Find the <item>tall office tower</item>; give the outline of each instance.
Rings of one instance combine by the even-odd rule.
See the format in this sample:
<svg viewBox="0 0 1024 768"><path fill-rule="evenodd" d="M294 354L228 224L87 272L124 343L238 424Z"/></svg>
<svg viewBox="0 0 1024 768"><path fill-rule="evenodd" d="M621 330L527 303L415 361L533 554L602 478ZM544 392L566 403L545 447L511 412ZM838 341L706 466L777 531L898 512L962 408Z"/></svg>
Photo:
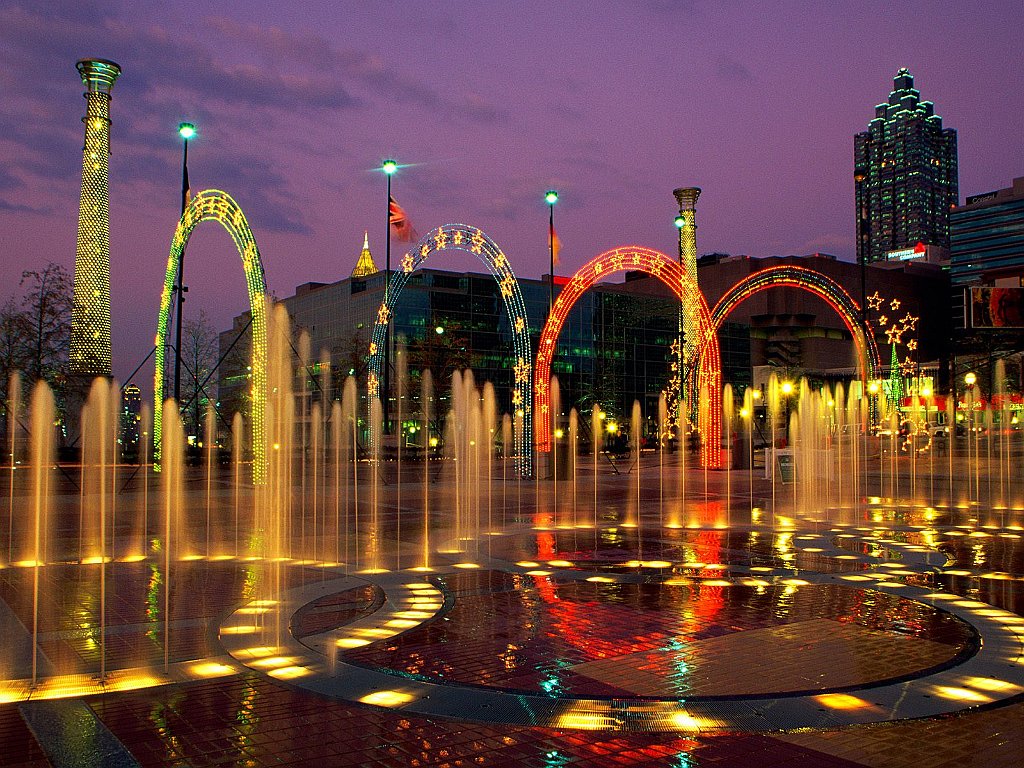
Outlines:
<svg viewBox="0 0 1024 768"><path fill-rule="evenodd" d="M955 129L942 127L941 117L935 114L932 102L921 101L911 74L903 67L895 76L893 89L886 102L875 107L875 115L865 132L855 135L855 182L858 261L864 262L885 261L889 253L924 243L949 249L949 212L958 200L957 138Z"/></svg>
<svg viewBox="0 0 1024 768"><path fill-rule="evenodd" d="M70 373L81 376L111 376L111 341L108 168L110 119L110 92L122 69L115 62L101 59L83 59L76 64L86 91L85 138L83 152L82 180L73 288L72 324L70 346Z"/></svg>

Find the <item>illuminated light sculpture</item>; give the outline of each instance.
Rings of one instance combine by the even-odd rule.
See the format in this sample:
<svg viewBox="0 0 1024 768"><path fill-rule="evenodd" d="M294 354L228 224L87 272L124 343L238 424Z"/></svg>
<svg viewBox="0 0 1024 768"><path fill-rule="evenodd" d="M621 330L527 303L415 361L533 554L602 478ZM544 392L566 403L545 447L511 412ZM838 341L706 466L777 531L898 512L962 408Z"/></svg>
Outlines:
<svg viewBox="0 0 1024 768"><path fill-rule="evenodd" d="M698 342L689 334L683 334L681 349L675 348L675 362L678 372L667 394L670 414L678 414L678 400L682 399L689 404L689 411L686 415L691 422L696 421L700 387L695 371ZM679 237L679 262L688 278L694 285L698 284L697 270L696 223L695 205L702 191L698 186L672 190L679 206L679 213L675 220ZM687 292L681 303L681 328L698 328L700 309L695 298ZM686 424L676 424L677 430Z"/></svg>
<svg viewBox="0 0 1024 768"><path fill-rule="evenodd" d="M681 302L692 302L697 314L697 326L685 328L688 337L694 339L698 392L706 387L710 407L700 409L698 427L701 437L701 462L704 467L719 468L722 460L720 447L721 425L721 377L719 343L707 304L697 285L679 263L658 251L638 246L627 246L611 250L597 256L578 270L565 286L555 302L554 309L541 334L534 378L535 421L534 425L536 451L549 452L551 447L550 396L549 387L552 363L560 331L571 310L581 295L598 281L627 270L643 272L657 278L672 290Z"/></svg>
<svg viewBox="0 0 1024 768"><path fill-rule="evenodd" d="M242 210L227 193L217 190L204 190L191 200L178 224L172 240L160 305L155 343L154 404L154 459L159 460L162 431L162 404L164 397L167 335L174 287L178 269L178 262L196 226L202 221L217 221L230 234L242 259L252 319L251 400L251 418L253 465L253 481L257 484L265 483L266 459L265 415L267 392L267 342L268 312L264 270L255 239Z"/></svg>
<svg viewBox="0 0 1024 768"><path fill-rule="evenodd" d="M715 331L721 326L727 316L740 304L754 295L768 289L789 287L807 291L822 299L839 314L854 341L861 379L866 382L874 380L880 367L879 353L870 328L863 320L860 308L844 288L824 274L804 267L789 265L782 265L763 269L751 274L739 281L721 297L711 312L711 318Z"/></svg>
<svg viewBox="0 0 1024 768"><path fill-rule="evenodd" d="M111 329L108 172L110 148L110 92L122 69L115 62L101 59L83 59L76 64L86 90L85 138L83 152L82 177L73 287L72 319L69 352L71 374L91 376L108 376L112 375L111 352Z"/></svg>
<svg viewBox="0 0 1024 768"><path fill-rule="evenodd" d="M432 253L450 248L474 254L485 264L497 283L505 306L513 339L513 379L512 406L515 412L522 412L522 430L516 437L516 467L522 476L529 476L532 466L532 405L531 401L533 365L526 308L517 279L512 270L507 257L493 240L479 229L463 224L448 224L437 228L428 233L406 253L401 262L401 269L392 273L384 301L379 308L370 343L368 366L368 403L380 396L380 383L383 379L384 356L386 333L402 290L414 272Z"/></svg>

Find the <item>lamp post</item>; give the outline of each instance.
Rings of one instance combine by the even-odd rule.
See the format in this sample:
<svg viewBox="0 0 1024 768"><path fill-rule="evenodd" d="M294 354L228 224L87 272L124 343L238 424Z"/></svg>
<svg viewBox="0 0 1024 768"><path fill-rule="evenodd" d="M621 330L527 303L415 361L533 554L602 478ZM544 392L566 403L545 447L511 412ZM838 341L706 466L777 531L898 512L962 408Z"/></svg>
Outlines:
<svg viewBox="0 0 1024 768"><path fill-rule="evenodd" d="M180 395L182 348L182 336L184 293L188 290L184 283L184 271L185 249L183 246L178 262L177 281L177 319L175 341L176 348L174 394L175 402L180 405ZM178 133L183 142L182 184L181 195L181 215L184 215L188 203L189 187L187 164L188 141L195 136L195 125L187 122L181 122L178 128Z"/></svg>
<svg viewBox="0 0 1024 768"><path fill-rule="evenodd" d="M391 191L392 177L398 169L398 163L392 159L387 159L382 162L381 169L386 176L387 184L386 252L385 257L385 270L384 303L388 306L390 286L391 242ZM388 322L385 334L385 361L383 369L382 398L383 433L388 435L389 412L390 373L391 359L392 323Z"/></svg>
<svg viewBox="0 0 1024 768"><path fill-rule="evenodd" d="M557 190L548 190L545 194L545 200L549 207L549 260L550 264L549 285L549 317L553 313L554 295L554 237L553 214L554 207L558 200L559 196Z"/></svg>

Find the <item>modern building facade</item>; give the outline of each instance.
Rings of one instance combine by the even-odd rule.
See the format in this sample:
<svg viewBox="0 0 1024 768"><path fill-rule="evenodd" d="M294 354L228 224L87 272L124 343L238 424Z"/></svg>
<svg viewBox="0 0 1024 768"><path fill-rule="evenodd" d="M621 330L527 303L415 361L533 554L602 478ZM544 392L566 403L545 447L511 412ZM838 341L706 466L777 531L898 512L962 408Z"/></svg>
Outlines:
<svg viewBox="0 0 1024 768"><path fill-rule="evenodd" d="M1000 284L1020 288L1024 283L1024 176L1013 180L1011 187L991 192L968 196L964 204L951 211L951 252L950 275L954 289L972 286L994 286Z"/></svg>
<svg viewBox="0 0 1024 768"><path fill-rule="evenodd" d="M952 236L950 269L952 318L957 359L957 375L973 372L986 393L998 387L1015 392L1024 390L1024 360L1021 353L1024 348L1024 177L1014 179L1010 188L969 196L951 215Z"/></svg>
<svg viewBox="0 0 1024 768"><path fill-rule="evenodd" d="M921 100L912 75L905 69L899 69L887 101L875 107L875 117L869 122L868 130L854 136L854 166L858 262L886 261L889 253L915 247L919 243L948 249L950 242L950 209L958 203L957 137L955 129L944 127L931 102Z"/></svg>
<svg viewBox="0 0 1024 768"><path fill-rule="evenodd" d="M563 407L590 408L596 400L611 414L628 416L634 400L640 400L646 414L657 414L658 397L671 376L671 347L678 334L679 301L666 290L652 290L651 282L632 274L624 283L601 283L578 300L563 327L553 374L559 377ZM427 268L413 273L396 306L393 326L397 348L406 350L410 396L417 397L419 370L430 368L443 410L451 374L465 367L473 368L478 383L493 382L502 410L512 412L510 396L514 371L513 334L497 282L487 273L455 272ZM330 363L330 391L323 392L323 379L312 375L306 385L313 400L339 397L346 376L363 376L372 328L383 297L384 273L379 271L360 277L351 276L333 283L308 283L298 287L294 295L282 299L297 330L309 333L312 356L318 360L321 350ZM219 400L224 409L244 411L244 398L248 388L248 313L235 318L232 329L220 333L220 350L226 360L219 372ZM549 279L519 279L528 318L532 347L536 346L548 309ZM358 263L373 263L365 246ZM744 356L745 335L739 340L737 354ZM555 277L556 296L565 281Z"/></svg>

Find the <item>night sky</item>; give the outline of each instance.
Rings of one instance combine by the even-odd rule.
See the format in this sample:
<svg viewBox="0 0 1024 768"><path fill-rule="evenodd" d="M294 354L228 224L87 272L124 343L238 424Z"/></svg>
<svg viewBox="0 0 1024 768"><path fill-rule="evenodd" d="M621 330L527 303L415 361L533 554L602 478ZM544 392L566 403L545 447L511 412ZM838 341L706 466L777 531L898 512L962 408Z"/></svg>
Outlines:
<svg viewBox="0 0 1024 768"><path fill-rule="evenodd" d="M947 126L959 130L960 197L1003 187L1024 173L1024 68L1021 2L920 0L846 3L636 0L573 2L220 2L0 2L0 77L5 97L0 118L0 299L14 293L21 272L52 260L73 268L85 103L74 61L89 56L114 59L124 70L112 93L111 246L115 375L126 376L150 350L169 245L180 206L180 120L196 122L199 133L189 149L192 190L214 187L230 192L246 212L262 252L270 290L284 297L302 282L336 280L349 275L367 228L379 266L384 258L385 180L376 167L387 156L409 164L394 178L394 194L421 234L445 222L478 225L499 243L522 278L546 272L546 188L556 187L562 196L555 213L566 276L602 250L632 242L675 253L673 187L700 185L698 250L765 255L821 251L854 258L852 135L864 129L903 65ZM210 223L198 228L187 253L188 314L205 309L219 330L247 306L242 271L226 232ZM432 267L483 270L472 258L445 255ZM138 381L147 390L151 368Z"/></svg>

